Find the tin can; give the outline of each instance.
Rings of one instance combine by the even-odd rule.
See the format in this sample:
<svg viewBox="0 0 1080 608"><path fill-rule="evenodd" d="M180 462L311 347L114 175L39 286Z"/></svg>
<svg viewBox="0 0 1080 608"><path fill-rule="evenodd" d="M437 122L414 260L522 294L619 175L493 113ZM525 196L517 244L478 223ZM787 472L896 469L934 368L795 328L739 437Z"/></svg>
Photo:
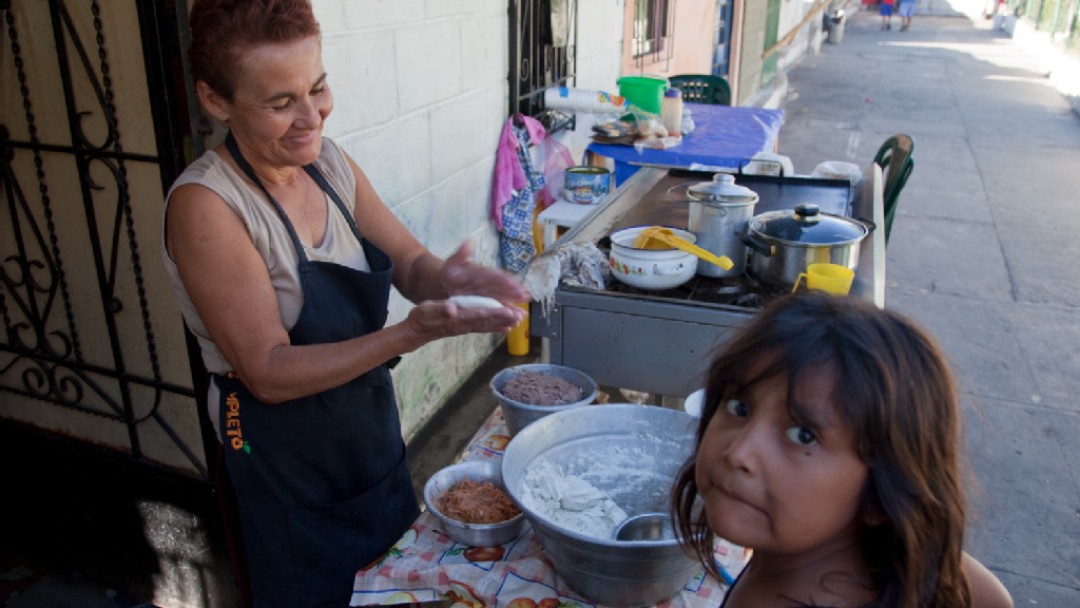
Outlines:
<svg viewBox="0 0 1080 608"><path fill-rule="evenodd" d="M610 170L601 167L581 166L568 168L565 173L565 195L570 201L581 204L594 204L598 202L610 191Z"/></svg>

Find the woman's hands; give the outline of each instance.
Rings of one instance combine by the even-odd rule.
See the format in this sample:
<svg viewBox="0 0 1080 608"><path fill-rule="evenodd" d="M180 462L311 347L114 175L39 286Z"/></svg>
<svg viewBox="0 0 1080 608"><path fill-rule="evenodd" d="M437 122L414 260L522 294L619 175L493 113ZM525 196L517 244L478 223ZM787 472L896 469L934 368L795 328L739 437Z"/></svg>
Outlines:
<svg viewBox="0 0 1080 608"><path fill-rule="evenodd" d="M506 304L512 304L531 300L531 295L513 275L499 269L482 266L471 262L471 245L467 240L445 261L438 275L440 283L449 295L479 295L492 297Z"/></svg>
<svg viewBox="0 0 1080 608"><path fill-rule="evenodd" d="M438 279L446 293L452 296L485 296L502 303L502 307L472 306L468 302L476 298L453 298L445 300L429 300L418 303L399 326L414 349L434 340L471 333L484 333L507 332L525 318L526 313L515 304L530 301L531 295L513 275L501 270L476 264L470 261L471 247L466 241L444 262L438 273Z"/></svg>
<svg viewBox="0 0 1080 608"><path fill-rule="evenodd" d="M471 333L484 333L507 332L525 318L525 312L516 306L506 305L499 308L468 308L460 306L449 300L421 302L410 311L407 317L400 325L414 349L434 340Z"/></svg>

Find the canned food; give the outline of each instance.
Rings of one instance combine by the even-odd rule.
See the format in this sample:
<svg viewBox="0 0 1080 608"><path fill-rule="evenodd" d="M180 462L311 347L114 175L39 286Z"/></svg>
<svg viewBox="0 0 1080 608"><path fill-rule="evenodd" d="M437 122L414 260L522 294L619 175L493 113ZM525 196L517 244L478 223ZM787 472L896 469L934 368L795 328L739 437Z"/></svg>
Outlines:
<svg viewBox="0 0 1080 608"><path fill-rule="evenodd" d="M594 204L598 202L608 193L610 185L610 172L606 168L586 166L567 168L565 175L565 188L566 196L570 201L581 204Z"/></svg>

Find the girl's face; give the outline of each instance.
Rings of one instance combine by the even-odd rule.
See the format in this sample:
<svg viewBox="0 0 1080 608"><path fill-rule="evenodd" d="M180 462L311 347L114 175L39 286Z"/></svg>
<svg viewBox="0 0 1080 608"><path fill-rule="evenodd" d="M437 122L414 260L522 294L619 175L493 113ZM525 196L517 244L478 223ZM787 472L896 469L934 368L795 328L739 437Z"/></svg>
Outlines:
<svg viewBox="0 0 1080 608"><path fill-rule="evenodd" d="M234 135L243 147L265 163L282 166L296 166L308 164L317 158L320 151L323 126L333 106L333 98L327 84L321 54L321 43L318 37L309 37L295 42L259 45L247 50L242 60L240 74L232 102L217 98Z"/></svg>
<svg viewBox="0 0 1080 608"><path fill-rule="evenodd" d="M789 411L786 376L760 381L745 393L722 401L709 422L697 453L695 479L704 502L708 525L720 537L763 553L793 556L850 543L861 526L860 518L862 493L868 478L868 468L854 450L854 431L844 419L833 398L835 374L826 365L805 372L795 388L793 413Z"/></svg>

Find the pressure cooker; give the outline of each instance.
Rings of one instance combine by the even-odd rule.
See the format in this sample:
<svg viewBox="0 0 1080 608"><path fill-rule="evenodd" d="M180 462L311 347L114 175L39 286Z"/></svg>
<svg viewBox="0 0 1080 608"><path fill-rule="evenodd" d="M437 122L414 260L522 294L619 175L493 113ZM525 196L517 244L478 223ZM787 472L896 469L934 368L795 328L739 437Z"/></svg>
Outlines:
<svg viewBox="0 0 1080 608"><path fill-rule="evenodd" d="M746 233L739 237L750 250L750 273L771 291L791 291L801 273L805 271L808 264L820 262L838 264L856 271L861 243L875 227L870 222L822 212L815 204L799 204L792 210L771 211L754 216L748 223Z"/></svg>

